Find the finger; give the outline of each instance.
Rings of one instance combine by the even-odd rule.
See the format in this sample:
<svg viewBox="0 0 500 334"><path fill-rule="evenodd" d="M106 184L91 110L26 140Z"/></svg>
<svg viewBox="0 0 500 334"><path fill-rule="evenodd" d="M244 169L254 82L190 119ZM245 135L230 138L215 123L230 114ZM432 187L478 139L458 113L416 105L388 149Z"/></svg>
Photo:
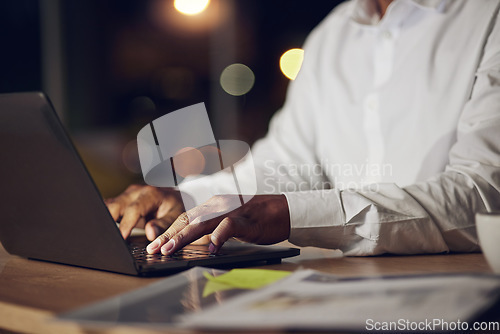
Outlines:
<svg viewBox="0 0 500 334"><path fill-rule="evenodd" d="M129 236L132 229L137 226L144 226L146 216L153 212L158 208L160 199L155 196L155 193L147 188L145 188L137 198L134 202L127 206L123 213L123 216L120 223L120 230L122 235L125 239Z"/></svg>
<svg viewBox="0 0 500 334"><path fill-rule="evenodd" d="M193 245L205 245L210 243L211 239L211 235L205 235L200 238L199 239L192 242Z"/></svg>
<svg viewBox="0 0 500 334"><path fill-rule="evenodd" d="M160 250L162 254L166 255L171 254L185 246L198 240L207 242L209 239L203 239L204 236L212 231L219 222L221 218L213 218L215 206L204 204L194 208L183 214L181 214L167 230L164 234L163 240L159 243L155 243L151 248L159 247L154 250L156 251Z"/></svg>
<svg viewBox="0 0 500 334"><path fill-rule="evenodd" d="M171 219L170 224L184 211L183 200L178 191L174 190L164 194L164 199L158 208L157 214L156 218L161 218L169 215Z"/></svg>
<svg viewBox="0 0 500 334"><path fill-rule="evenodd" d="M173 216L169 215L167 215L167 216L150 220L146 223L145 228L146 235L149 241L152 241L169 228L178 215Z"/></svg>
<svg viewBox="0 0 500 334"><path fill-rule="evenodd" d="M181 230L171 237L169 241L161 247L161 253L164 255L169 255L174 253L182 248L187 245L197 240L203 236L209 233L214 229L218 222L219 221L214 220L204 221L195 221L187 225Z"/></svg>
<svg viewBox="0 0 500 334"><path fill-rule="evenodd" d="M118 221L121 217L121 209L119 204L111 201L106 201L105 203L107 206L108 210L110 213L113 219L113 220Z"/></svg>
<svg viewBox="0 0 500 334"><path fill-rule="evenodd" d="M203 204L193 208L187 212L180 215L168 229L147 247L147 251L151 254L156 253L160 251L164 254L169 254L198 239L211 232L220 221L220 215L219 211L227 206L227 200L232 198L223 198L219 196L215 196ZM184 229L189 225L196 226L196 228L189 228L186 237ZM181 230L183 233L175 240L171 241L175 235L179 234Z"/></svg>
<svg viewBox="0 0 500 334"><path fill-rule="evenodd" d="M162 233L165 229L162 229L161 226L156 219L146 223L145 228L145 232L146 236L149 241L152 241Z"/></svg>
<svg viewBox="0 0 500 334"><path fill-rule="evenodd" d="M114 198L105 199L105 203L111 215L116 222L121 218L126 207L134 200L138 197L143 188L142 186L136 185L135 184L130 186L122 193Z"/></svg>
<svg viewBox="0 0 500 334"><path fill-rule="evenodd" d="M185 211L176 219L164 233L160 235L152 242L148 245L146 249L149 254L153 254L159 252L161 247L164 245L176 234L189 224L189 219L188 215Z"/></svg>
<svg viewBox="0 0 500 334"><path fill-rule="evenodd" d="M170 207L175 208L168 211L161 216L159 213L162 207L165 207L165 203L166 201L162 201L157 211L157 215L159 218L152 219L146 223L145 230L148 240L152 241L162 233L166 231L178 217L182 214L182 210L179 210L181 206L175 200L171 200L167 202L171 202Z"/></svg>
<svg viewBox="0 0 500 334"><path fill-rule="evenodd" d="M124 239L127 239L131 232L134 227L142 228L145 227L146 221L145 217L147 214L148 209L143 207L139 204L130 206L125 210L123 217L120 222L119 227L121 233Z"/></svg>
<svg viewBox="0 0 500 334"><path fill-rule="evenodd" d="M210 252L214 254L218 252L226 241L232 237L237 236L244 233L245 224L240 223L241 218L237 218L225 217L220 223L214 230L211 235L211 243L209 247Z"/></svg>

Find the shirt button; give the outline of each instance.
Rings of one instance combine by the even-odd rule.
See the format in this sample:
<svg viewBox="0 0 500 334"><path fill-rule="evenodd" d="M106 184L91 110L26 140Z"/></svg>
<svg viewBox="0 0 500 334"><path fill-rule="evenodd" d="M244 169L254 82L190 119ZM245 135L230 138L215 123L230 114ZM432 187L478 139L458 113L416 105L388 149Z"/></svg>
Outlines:
<svg viewBox="0 0 500 334"><path fill-rule="evenodd" d="M378 108L378 104L377 97L373 95L369 95L366 99L365 105L368 110L371 111L376 111Z"/></svg>
<svg viewBox="0 0 500 334"><path fill-rule="evenodd" d="M387 40L391 40L392 38L392 33L388 30L386 30L382 32L382 35L383 39Z"/></svg>

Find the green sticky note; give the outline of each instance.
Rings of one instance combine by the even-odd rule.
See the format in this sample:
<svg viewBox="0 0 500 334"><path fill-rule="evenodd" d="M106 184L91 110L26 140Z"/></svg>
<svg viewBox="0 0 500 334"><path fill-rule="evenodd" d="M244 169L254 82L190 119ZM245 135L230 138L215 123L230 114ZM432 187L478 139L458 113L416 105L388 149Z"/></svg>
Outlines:
<svg viewBox="0 0 500 334"><path fill-rule="evenodd" d="M202 297L206 297L216 292L234 289L232 286L221 283L214 281L208 280L203 290ZM210 276L208 273L206 274Z"/></svg>
<svg viewBox="0 0 500 334"><path fill-rule="evenodd" d="M292 272L285 271L262 269L235 269L215 277L204 271L205 276L210 282L214 282L240 289L257 289L263 287L281 279L289 275Z"/></svg>

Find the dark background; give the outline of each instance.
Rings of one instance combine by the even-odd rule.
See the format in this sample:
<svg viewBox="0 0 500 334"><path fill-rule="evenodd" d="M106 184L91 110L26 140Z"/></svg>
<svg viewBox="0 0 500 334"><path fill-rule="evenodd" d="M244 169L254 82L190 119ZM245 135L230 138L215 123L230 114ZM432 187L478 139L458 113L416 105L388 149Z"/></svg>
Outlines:
<svg viewBox="0 0 500 334"><path fill-rule="evenodd" d="M18 0L0 2L0 93L22 91L45 91L52 100L104 196L113 196L131 182L140 182L141 178L134 139L139 129L154 119L176 109L205 101L217 139L242 139L251 144L266 133L269 118L282 106L289 80L280 72L279 57L288 49L302 46L307 35L340 1L246 0L212 0L205 12L196 16L185 16L173 9L173 0ZM233 63L244 63L255 73L255 84L249 92L242 96L231 96L221 88L218 80L223 69Z"/></svg>

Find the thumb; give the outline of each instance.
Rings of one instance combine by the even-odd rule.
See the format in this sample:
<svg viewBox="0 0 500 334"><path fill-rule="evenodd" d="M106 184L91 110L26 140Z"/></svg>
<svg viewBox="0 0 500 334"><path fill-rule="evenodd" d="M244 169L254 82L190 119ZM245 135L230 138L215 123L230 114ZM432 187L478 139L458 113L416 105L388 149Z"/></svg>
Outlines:
<svg viewBox="0 0 500 334"><path fill-rule="evenodd" d="M153 241L155 239L161 234L170 226L171 222L168 222L163 219L159 218L160 219L153 219L146 223L145 228L145 232L146 236L149 241Z"/></svg>
<svg viewBox="0 0 500 334"><path fill-rule="evenodd" d="M244 224L240 224L239 220L240 218L229 217L225 217L218 225L211 234L210 239L211 243L209 247L211 253L215 254L219 251L224 243L230 238L234 236L242 234L243 231L238 231L238 227L242 228Z"/></svg>

